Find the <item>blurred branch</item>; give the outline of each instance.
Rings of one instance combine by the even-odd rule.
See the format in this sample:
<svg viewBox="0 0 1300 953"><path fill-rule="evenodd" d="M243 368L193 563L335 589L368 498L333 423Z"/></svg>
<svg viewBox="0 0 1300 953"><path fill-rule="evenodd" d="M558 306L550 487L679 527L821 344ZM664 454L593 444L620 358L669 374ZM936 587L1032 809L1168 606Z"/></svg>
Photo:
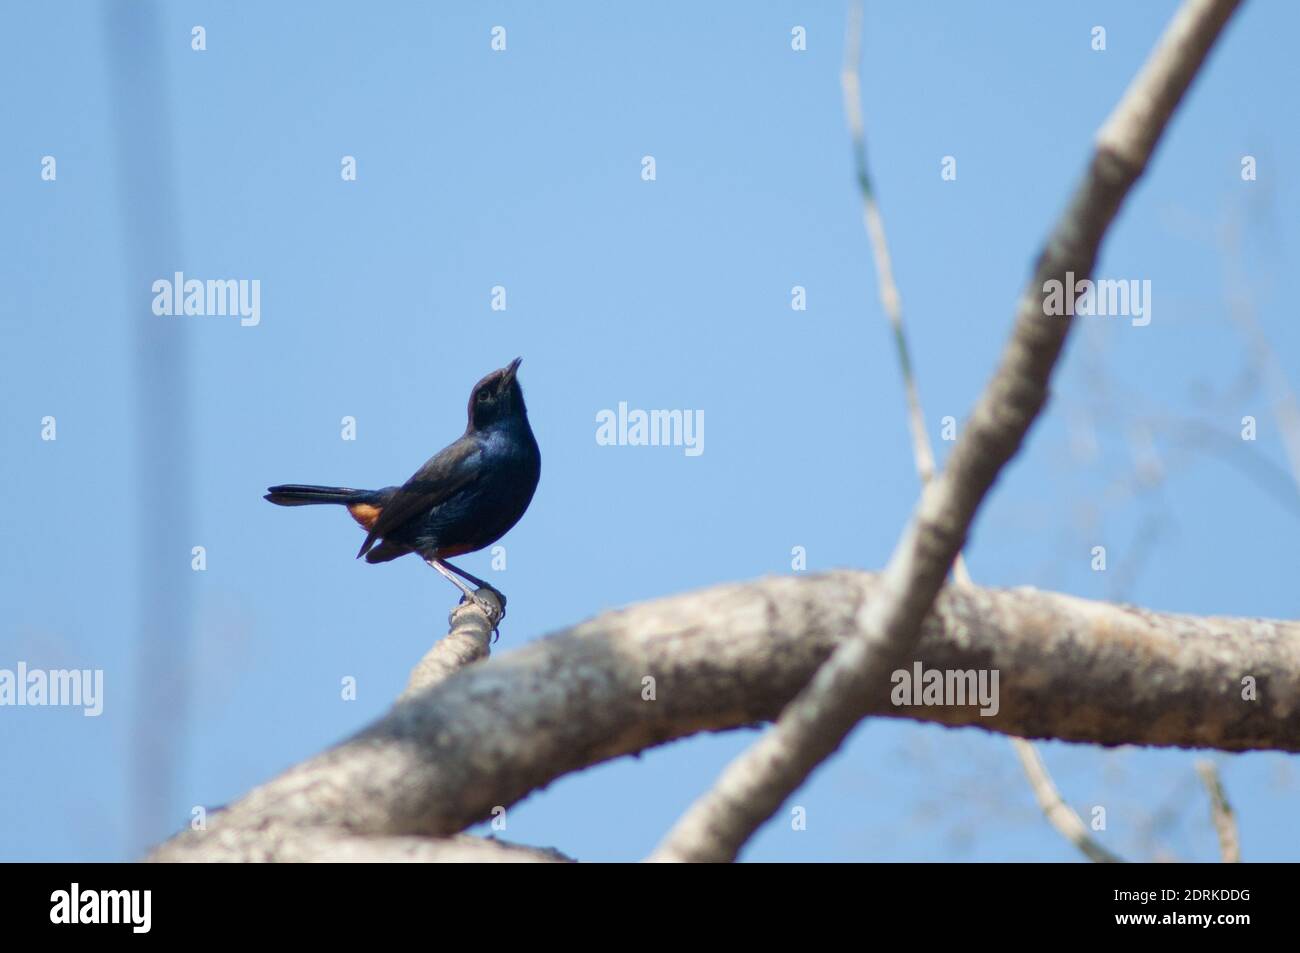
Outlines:
<svg viewBox="0 0 1300 953"><path fill-rule="evenodd" d="M700 732L747 727L777 717L837 647L861 638L862 608L884 597L885 579L865 573L839 572L720 586L617 610L458 672L409 697L358 734L247 794L224 810L210 812L206 831L184 831L155 851L155 860L301 858L305 842L330 843L336 838L449 837L571 772ZM971 706L897 706L875 697L872 713L1006 733L1090 743L1300 751L1300 623L1163 614L1028 589L1004 590L954 586L943 591L926 620L916 652L929 669L999 671L998 711L985 717ZM1242 700L1244 676L1254 678L1259 700ZM645 695L646 677L654 678L655 698Z"/></svg>
<svg viewBox="0 0 1300 953"><path fill-rule="evenodd" d="M1020 738L1012 738L1013 744L1038 803L1049 823L1091 860L1098 863L1117 863L1123 860L1099 844L1090 836L1081 818L1062 798L1034 745Z"/></svg>
<svg viewBox="0 0 1300 953"><path fill-rule="evenodd" d="M184 762L192 713L194 630L194 575L185 564L195 540L194 490L191 335L170 322L162 322L136 303L157 277L185 267L183 204L177 200L176 141L173 130L165 19L161 4L151 3L99 3L111 121L107 127L113 149L121 232L114 250L121 254L125 287L131 289L130 306L124 306L122 332L130 343L132 394L129 434L133 434L132 467L135 579L133 630L136 634L133 711L130 735L129 851L142 850L166 830L166 820L175 809L177 773Z"/></svg>
<svg viewBox="0 0 1300 953"><path fill-rule="evenodd" d="M1226 283L1228 287L1228 313L1248 343L1253 366L1265 382L1271 398L1287 461L1297 489L1300 489L1300 406L1277 356L1258 321L1241 272L1239 238L1235 224L1230 222L1223 230L1222 242L1226 267Z"/></svg>
<svg viewBox="0 0 1300 953"><path fill-rule="evenodd" d="M901 299L892 271L892 261L868 166L859 78L861 41L862 7L860 1L850 4L844 61L841 78L845 111L852 141L856 175L863 203L864 224L869 237L876 269L881 303L892 330L905 391L909 428L912 437L914 460L923 485L929 482L934 473L934 457L928 437L903 321ZM957 560L959 567L962 560L959 553Z"/></svg>
<svg viewBox="0 0 1300 953"><path fill-rule="evenodd" d="M1226 863L1240 863L1240 847L1238 831L1235 816L1228 802L1217 767L1210 760L1199 760L1195 766L1210 798L1211 816L1219 841L1222 861Z"/></svg>
<svg viewBox="0 0 1300 953"><path fill-rule="evenodd" d="M691 806L650 859L676 861L729 861L820 763L832 754L886 689L889 674L912 653L923 619L963 545L974 514L1002 468L1015 453L1046 400L1048 382L1073 320L1067 317L1048 317L1044 299L1051 284L1064 288L1068 275L1090 277L1101 240L1128 192L1145 169L1161 133L1235 7L1238 0L1188 0L1176 14L1157 47L1098 134L1095 153L1083 181L1050 236L1019 304L1016 324L998 370L978 402L943 472L928 484L882 576L881 592L864 606L854 637L842 644L765 735L726 768L712 790Z"/></svg>

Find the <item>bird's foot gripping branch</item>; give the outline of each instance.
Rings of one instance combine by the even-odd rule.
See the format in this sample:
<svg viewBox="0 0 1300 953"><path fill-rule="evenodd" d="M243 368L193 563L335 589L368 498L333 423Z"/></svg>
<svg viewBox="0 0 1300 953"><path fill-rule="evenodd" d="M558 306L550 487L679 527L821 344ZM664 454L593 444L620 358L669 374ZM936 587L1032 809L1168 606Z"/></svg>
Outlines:
<svg viewBox="0 0 1300 953"><path fill-rule="evenodd" d="M494 587L486 586L478 589L472 594L462 598L460 605L472 605L479 609L488 617L493 629L493 642L499 635L499 625L504 620L506 612L506 596Z"/></svg>

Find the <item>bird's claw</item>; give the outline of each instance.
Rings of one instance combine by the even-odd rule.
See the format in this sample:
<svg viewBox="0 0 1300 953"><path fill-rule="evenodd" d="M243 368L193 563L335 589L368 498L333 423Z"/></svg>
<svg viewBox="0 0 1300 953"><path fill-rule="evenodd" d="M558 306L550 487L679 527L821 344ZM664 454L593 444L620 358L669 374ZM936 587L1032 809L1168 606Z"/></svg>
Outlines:
<svg viewBox="0 0 1300 953"><path fill-rule="evenodd" d="M462 596L461 604L472 601L488 618L493 625L493 643L499 638L499 625L504 620L506 613L506 598L504 594L493 588L480 588L471 596Z"/></svg>

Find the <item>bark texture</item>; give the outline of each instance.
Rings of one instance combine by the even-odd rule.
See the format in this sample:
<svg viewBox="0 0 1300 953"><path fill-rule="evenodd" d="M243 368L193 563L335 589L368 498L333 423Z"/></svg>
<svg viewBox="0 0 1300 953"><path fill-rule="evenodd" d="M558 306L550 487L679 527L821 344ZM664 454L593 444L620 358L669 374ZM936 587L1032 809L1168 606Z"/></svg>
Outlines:
<svg viewBox="0 0 1300 953"><path fill-rule="evenodd" d="M877 575L846 571L727 585L619 609L454 674L403 700L378 722L210 816L207 831L185 831L156 850L155 860L289 860L340 837L448 837L573 771L691 734L757 725L778 715L840 643L854 635L862 607L880 593ZM1028 589L1003 590L955 586L945 589L925 623L913 659L938 669L999 671L999 712L982 718L977 707L893 707L888 680L875 691L874 713L1027 736L1091 743L1300 751L1300 623L1241 618L1205 618L1155 612ZM654 678L654 700L645 700L645 677Z"/></svg>

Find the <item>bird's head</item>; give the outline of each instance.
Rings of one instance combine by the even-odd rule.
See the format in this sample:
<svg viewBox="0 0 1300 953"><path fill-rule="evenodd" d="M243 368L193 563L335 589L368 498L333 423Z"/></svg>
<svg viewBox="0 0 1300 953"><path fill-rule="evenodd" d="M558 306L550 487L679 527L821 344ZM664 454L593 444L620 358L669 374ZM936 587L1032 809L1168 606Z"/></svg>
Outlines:
<svg viewBox="0 0 1300 953"><path fill-rule="evenodd" d="M523 418L526 414L522 391L516 376L522 358L517 358L505 367L491 372L480 380L471 391L468 409L470 429L481 429L496 423L513 418Z"/></svg>

